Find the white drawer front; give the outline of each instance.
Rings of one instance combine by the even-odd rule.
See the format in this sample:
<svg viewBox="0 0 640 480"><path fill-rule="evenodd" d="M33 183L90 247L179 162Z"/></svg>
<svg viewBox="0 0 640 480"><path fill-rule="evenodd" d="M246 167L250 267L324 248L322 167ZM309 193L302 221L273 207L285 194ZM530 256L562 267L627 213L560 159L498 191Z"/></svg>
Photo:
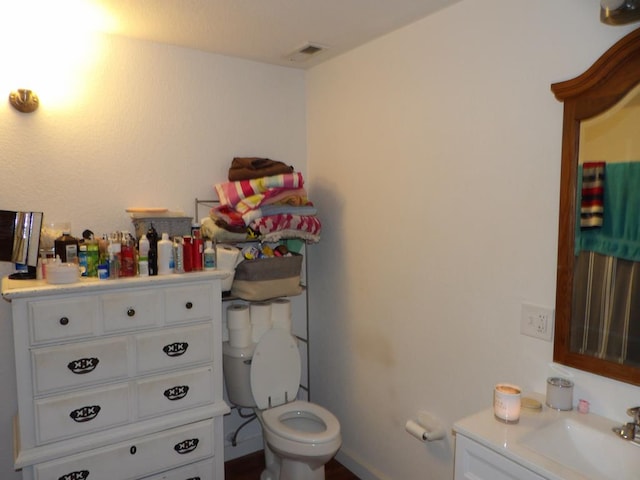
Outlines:
<svg viewBox="0 0 640 480"><path fill-rule="evenodd" d="M146 480L214 480L214 473L213 459L209 459L209 460L186 466L175 469L156 476L150 477Z"/></svg>
<svg viewBox="0 0 640 480"><path fill-rule="evenodd" d="M29 311L32 343L34 344L56 340L63 340L90 336L94 333L97 317L97 303L94 297L86 297L82 298L29 302Z"/></svg>
<svg viewBox="0 0 640 480"><path fill-rule="evenodd" d="M130 417L129 412L129 384L121 384L107 387L36 400L35 405L36 424L40 443L45 443L55 439L67 438L118 425L127 423Z"/></svg>
<svg viewBox="0 0 640 480"><path fill-rule="evenodd" d="M101 300L104 318L104 332L127 331L153 326L159 323L163 316L162 309L162 296L160 292L156 290L144 290L125 293L120 293L101 296Z"/></svg>
<svg viewBox="0 0 640 480"><path fill-rule="evenodd" d="M118 379L127 377L128 350L126 337L118 337L110 339L36 349L32 353L36 393L41 393L95 383L101 381Z"/></svg>
<svg viewBox="0 0 640 480"><path fill-rule="evenodd" d="M167 323L174 323L202 319L209 319L213 316L211 296L212 292L210 285L203 284L169 289L165 290L165 303L166 319Z"/></svg>
<svg viewBox="0 0 640 480"><path fill-rule="evenodd" d="M212 324L203 324L194 326L136 335L137 369L139 373L150 372L187 365L212 361Z"/></svg>
<svg viewBox="0 0 640 480"><path fill-rule="evenodd" d="M68 479L107 480L130 480L174 468L213 456L213 420L206 420L197 423L180 427L130 441L39 464L34 467L36 480L64 480Z"/></svg>
<svg viewBox="0 0 640 480"><path fill-rule="evenodd" d="M140 418L158 415L201 405L213 402L213 390L212 367L207 367L199 369L159 376L138 381L138 393L137 397L138 405L137 411Z"/></svg>

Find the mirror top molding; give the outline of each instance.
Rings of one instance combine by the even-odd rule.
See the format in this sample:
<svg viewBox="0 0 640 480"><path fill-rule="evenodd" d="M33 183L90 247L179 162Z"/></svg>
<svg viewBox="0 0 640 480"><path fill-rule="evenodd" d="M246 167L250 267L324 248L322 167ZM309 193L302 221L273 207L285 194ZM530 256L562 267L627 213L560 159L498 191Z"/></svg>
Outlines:
<svg viewBox="0 0 640 480"><path fill-rule="evenodd" d="M621 39L611 47L588 69L580 75L572 79L552 84L551 89L557 99L564 102L577 99L585 95L594 95L600 90L608 97L619 95L616 100L610 99L612 105L638 82L640 71L633 67L640 66L640 28L631 32ZM601 111L609 107L600 107ZM622 70L619 74L615 73Z"/></svg>
<svg viewBox="0 0 640 480"><path fill-rule="evenodd" d="M640 29L636 29L615 43L582 74L572 79L552 84L551 89L556 98L564 103L562 147L556 298L556 310L553 360L558 363L599 375L640 386L640 368L622 364L573 351L570 347L572 314L574 295L574 270L576 266L575 248L577 191L581 122L601 114L619 102L640 82Z"/></svg>

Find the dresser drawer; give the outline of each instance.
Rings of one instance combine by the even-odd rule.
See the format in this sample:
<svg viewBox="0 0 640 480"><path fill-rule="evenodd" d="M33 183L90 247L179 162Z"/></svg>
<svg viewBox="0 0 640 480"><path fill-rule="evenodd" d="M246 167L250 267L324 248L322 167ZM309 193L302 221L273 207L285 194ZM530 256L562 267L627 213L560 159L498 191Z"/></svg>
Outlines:
<svg viewBox="0 0 640 480"><path fill-rule="evenodd" d="M32 360L35 389L37 394L95 383L102 381L126 378L128 373L128 351L126 337L117 337L110 339L50 347L39 348L32 351Z"/></svg>
<svg viewBox="0 0 640 480"><path fill-rule="evenodd" d="M165 301L166 323L173 323L183 322L201 319L209 319L213 316L211 296L212 294L211 286L206 284L199 284L190 286L167 289L165 292Z"/></svg>
<svg viewBox="0 0 640 480"><path fill-rule="evenodd" d="M182 467L151 477L147 477L145 480L222 480L214 478L214 471L213 458L205 461Z"/></svg>
<svg viewBox="0 0 640 480"><path fill-rule="evenodd" d="M142 328L151 327L159 323L163 317L162 306L162 296L160 291L156 290L142 290L140 291L103 295L100 297L102 306L104 330L105 332L128 331Z"/></svg>
<svg viewBox="0 0 640 480"><path fill-rule="evenodd" d="M198 369L148 378L137 382L137 410L139 418L143 418L185 409L213 402L213 383L211 366Z"/></svg>
<svg viewBox="0 0 640 480"><path fill-rule="evenodd" d="M98 304L95 297L80 297L82 298L36 301L29 303L29 316L31 339L31 344L87 337L93 335L98 318Z"/></svg>
<svg viewBox="0 0 640 480"><path fill-rule="evenodd" d="M214 449L213 440L213 419L176 428L133 440L36 465L34 469L36 480L63 480L67 479L108 480L132 480L212 457Z"/></svg>
<svg viewBox="0 0 640 480"><path fill-rule="evenodd" d="M212 362L212 327L210 323L193 326L146 333L136 335L136 362L138 372L143 373L150 372L187 365L208 362Z"/></svg>
<svg viewBox="0 0 640 480"><path fill-rule="evenodd" d="M45 443L53 440L81 435L94 431L127 423L130 417L129 410L129 403L130 389L128 383L117 385L36 400L35 405L35 417L39 443Z"/></svg>

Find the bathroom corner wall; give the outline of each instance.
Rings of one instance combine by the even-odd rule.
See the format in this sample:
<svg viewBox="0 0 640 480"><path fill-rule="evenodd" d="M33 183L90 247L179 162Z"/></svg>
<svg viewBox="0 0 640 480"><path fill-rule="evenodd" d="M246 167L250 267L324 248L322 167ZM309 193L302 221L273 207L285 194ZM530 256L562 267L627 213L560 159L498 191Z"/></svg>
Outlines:
<svg viewBox="0 0 640 480"><path fill-rule="evenodd" d="M88 227L97 234L133 228L125 208L134 206L161 207L184 210L187 215L194 215L194 198L213 198L212 184L226 180L227 171L233 156L263 156L287 162L306 175L306 120L304 73L298 70L273 66L186 49L110 36L97 37L91 61L77 66L72 77L76 90L66 97L54 99L38 89L41 105L37 112L27 115L15 111L6 100L10 91L23 85L8 85L4 74L0 81L0 141L0 209L44 211L46 221L70 221L75 236ZM0 419L0 479L17 480L21 475L13 471L11 420L16 408L13 349L9 304L3 301L0 310L0 334L4 347L0 351L0 382L3 386ZM11 264L2 264L3 274L11 273Z"/></svg>
<svg viewBox="0 0 640 480"><path fill-rule="evenodd" d="M562 115L562 105L550 92L550 84L575 77L592 64L608 47L637 26L609 27L598 22L598 2L581 1L466 0L312 69L307 76L310 193L323 216L324 228L322 244L310 251L310 313L313 400L334 412L341 422L344 442L338 457L364 479L453 479L454 437L423 445L404 431L405 422L423 408L439 416L449 429L457 419L491 406L493 384L504 381L521 384L527 391L544 392L552 356L552 343L520 335L520 312L523 301L554 308ZM576 394L591 400L595 412L622 419L639 389L584 373L576 376Z"/></svg>

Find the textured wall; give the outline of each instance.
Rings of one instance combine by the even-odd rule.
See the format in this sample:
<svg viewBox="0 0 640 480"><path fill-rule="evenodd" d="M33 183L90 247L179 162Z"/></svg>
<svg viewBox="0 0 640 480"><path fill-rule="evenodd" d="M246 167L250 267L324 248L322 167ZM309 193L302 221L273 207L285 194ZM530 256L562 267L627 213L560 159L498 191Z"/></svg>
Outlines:
<svg viewBox="0 0 640 480"><path fill-rule="evenodd" d="M91 58L74 67L72 79L75 91L69 92L52 82L62 76L64 53L57 52L60 61L56 70L38 80L41 108L31 115L19 114L6 101L0 103L0 209L44 211L46 221L71 221L74 234L78 235L87 227L98 233L133 228L125 208L132 206L157 206L183 210L193 216L195 198L212 198L212 184L225 179L232 156L263 155L290 163L302 172L306 172L306 157L304 75L300 70L277 67L184 49L112 37L98 37ZM0 479L13 479L11 437L11 418L16 408L12 337L9 303L0 304L0 406ZM8 95L17 85L5 85L8 77L3 74L0 83L0 96ZM2 264L2 273L11 272L11 264Z"/></svg>
<svg viewBox="0 0 640 480"><path fill-rule="evenodd" d="M522 302L554 307L562 108L550 91L550 83L575 77L634 26L612 28L598 23L598 3L579 1L471 0L462 2L311 70L308 76L309 174L313 180L312 192L327 224L322 243L310 251L311 278L310 307L312 382L315 400L335 412L342 422L344 443L340 458L358 467L361 478L442 480L452 478L454 439L423 445L403 431L405 422L423 408L441 417L449 428L456 419L491 406L493 383L506 380L544 394L553 344L520 335L520 311ZM625 409L637 402L638 388L575 372L576 397L589 399L595 412L625 421Z"/></svg>

